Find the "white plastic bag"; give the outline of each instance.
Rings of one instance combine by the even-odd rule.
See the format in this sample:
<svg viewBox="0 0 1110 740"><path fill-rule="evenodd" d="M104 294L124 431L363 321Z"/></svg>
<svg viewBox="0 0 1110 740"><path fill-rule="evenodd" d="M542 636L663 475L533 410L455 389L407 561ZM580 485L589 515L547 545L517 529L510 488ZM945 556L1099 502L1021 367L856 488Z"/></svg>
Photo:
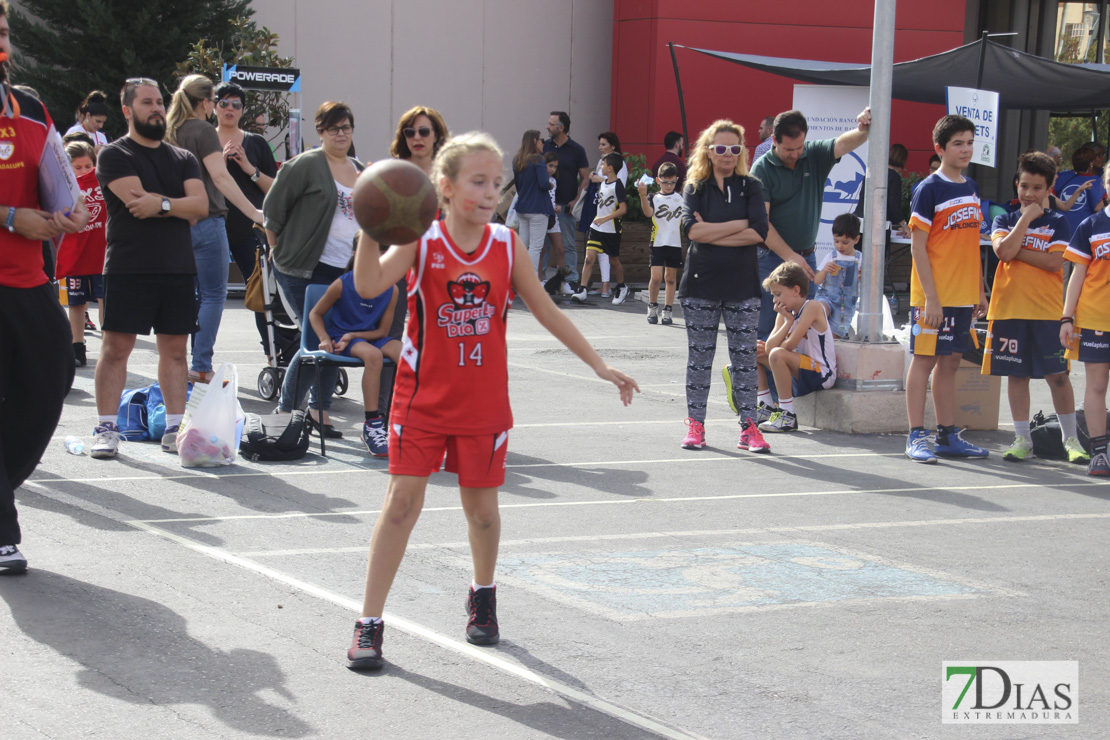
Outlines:
<svg viewBox="0 0 1110 740"><path fill-rule="evenodd" d="M224 363L216 370L209 384L195 384L187 405L184 417L178 433L176 444L182 467L212 467L231 464L236 458L245 417L237 398L237 374L235 366L230 363Z"/></svg>
<svg viewBox="0 0 1110 740"><path fill-rule="evenodd" d="M518 200L518 196L514 195L513 199L510 206L505 219L505 225L509 228L515 230L519 230L519 218L516 209Z"/></svg>

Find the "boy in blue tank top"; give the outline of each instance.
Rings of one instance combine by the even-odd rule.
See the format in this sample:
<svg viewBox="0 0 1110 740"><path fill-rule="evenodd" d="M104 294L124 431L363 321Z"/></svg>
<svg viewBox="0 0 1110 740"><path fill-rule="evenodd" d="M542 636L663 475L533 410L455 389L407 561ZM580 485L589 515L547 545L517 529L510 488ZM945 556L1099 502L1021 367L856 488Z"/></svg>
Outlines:
<svg viewBox="0 0 1110 740"><path fill-rule="evenodd" d="M334 281L309 313L308 320L320 340L319 348L330 353L361 359L364 365L362 382L365 416L362 438L370 455L383 458L388 457L388 430L378 406L380 379L384 356L390 358L395 364L399 360L402 343L388 335L398 298L398 290L396 286L372 299L362 299L353 285L353 271L348 271Z"/></svg>

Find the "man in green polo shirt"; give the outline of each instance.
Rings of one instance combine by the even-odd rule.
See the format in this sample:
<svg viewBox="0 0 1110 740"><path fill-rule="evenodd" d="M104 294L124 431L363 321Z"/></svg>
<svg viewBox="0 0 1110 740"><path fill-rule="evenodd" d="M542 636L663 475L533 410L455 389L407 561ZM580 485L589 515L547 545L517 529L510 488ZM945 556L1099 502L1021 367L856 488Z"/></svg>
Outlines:
<svg viewBox="0 0 1110 740"><path fill-rule="evenodd" d="M770 225L765 245L759 248L759 279L764 281L777 266L788 260L800 264L812 280L816 269L814 248L819 226L826 180L831 170L841 157L862 145L867 139L871 120L870 109L866 108L857 118L858 127L833 139L810 142L806 140L808 125L803 114L796 110L780 113L773 122L773 147L752 166L751 173L762 182ZM761 339L766 339L772 331L776 316L771 295L763 293L758 333ZM811 297L815 287L811 282Z"/></svg>

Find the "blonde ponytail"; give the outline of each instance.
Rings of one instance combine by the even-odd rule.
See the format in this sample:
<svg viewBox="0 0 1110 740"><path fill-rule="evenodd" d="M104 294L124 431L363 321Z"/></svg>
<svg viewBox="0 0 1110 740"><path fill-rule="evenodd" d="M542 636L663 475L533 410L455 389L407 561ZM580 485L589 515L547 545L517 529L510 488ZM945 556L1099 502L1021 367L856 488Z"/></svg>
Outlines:
<svg viewBox="0 0 1110 740"><path fill-rule="evenodd" d="M213 83L203 75L194 74L185 77L181 82L177 90L173 94L167 114L165 139L169 144L177 145L177 132L186 121L193 117L196 106L205 100L211 99L214 89Z"/></svg>

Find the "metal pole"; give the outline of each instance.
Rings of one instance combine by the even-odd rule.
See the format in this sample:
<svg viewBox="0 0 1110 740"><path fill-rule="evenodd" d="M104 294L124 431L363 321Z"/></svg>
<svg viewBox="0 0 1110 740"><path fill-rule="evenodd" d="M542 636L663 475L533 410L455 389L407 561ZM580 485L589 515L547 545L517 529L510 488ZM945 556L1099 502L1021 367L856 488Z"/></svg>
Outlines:
<svg viewBox="0 0 1110 740"><path fill-rule="evenodd" d="M684 103L683 92L680 79L678 65L673 42L669 42L668 44L672 61L676 83L682 128L684 147L684 152L688 154L691 144L688 134L686 114Z"/></svg>
<svg viewBox="0 0 1110 740"><path fill-rule="evenodd" d="M981 37L981 45L977 69L977 74L976 89L982 89L986 54L988 45L988 41L989 31L983 30Z"/></svg>
<svg viewBox="0 0 1110 740"><path fill-rule="evenodd" d="M896 0L876 0L874 22L870 90L871 119L867 167L867 188L865 210L869 236L864 253L863 282L860 298L859 338L867 342L884 342L882 331L882 307L887 230L886 223L887 178L886 173L889 155L892 77ZM902 197L899 192L890 197Z"/></svg>

